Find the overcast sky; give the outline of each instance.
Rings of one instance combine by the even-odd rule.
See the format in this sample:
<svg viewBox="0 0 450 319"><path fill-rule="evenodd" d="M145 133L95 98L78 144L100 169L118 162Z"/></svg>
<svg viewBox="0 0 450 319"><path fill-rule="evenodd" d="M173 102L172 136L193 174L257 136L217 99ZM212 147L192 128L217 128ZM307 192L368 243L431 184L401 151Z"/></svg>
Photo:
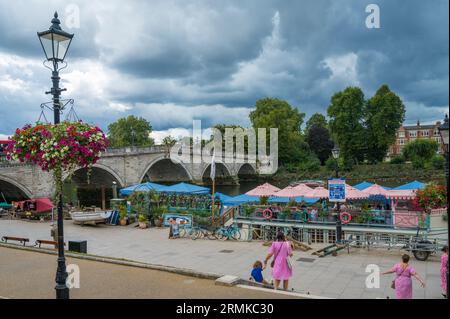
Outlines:
<svg viewBox="0 0 450 319"><path fill-rule="evenodd" d="M48 29L54 10L59 12L63 29L76 34L67 57L68 67L61 72L62 86L67 88L62 98L74 98L79 117L106 130L108 123L130 114L147 117L159 138L170 132L175 138L185 128L192 128L192 119L202 119L203 128L220 123L249 126L248 115L259 98L268 97L283 98L308 116L316 112L325 113L332 94L350 85L361 86L368 98L385 82L402 98L406 106L406 123L429 122L443 119L449 103L449 83L448 0L422 1L376 0L330 1L321 0L237 1L118 1L0 0L0 137L14 132L15 128L37 121L40 111L39 105L51 98L43 93L50 88L50 71L42 66L43 53L35 32ZM371 3L380 5L380 29L367 29L365 7ZM47 117L52 120L52 114L46 112Z"/></svg>

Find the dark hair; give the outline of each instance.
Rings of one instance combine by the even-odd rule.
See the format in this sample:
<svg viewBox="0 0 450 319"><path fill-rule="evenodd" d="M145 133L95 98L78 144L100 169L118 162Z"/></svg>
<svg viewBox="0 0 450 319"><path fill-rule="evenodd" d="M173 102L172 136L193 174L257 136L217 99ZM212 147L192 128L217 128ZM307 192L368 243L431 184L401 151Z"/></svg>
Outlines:
<svg viewBox="0 0 450 319"><path fill-rule="evenodd" d="M277 234L276 239L278 241L285 241L285 236L283 232L281 231L280 230Z"/></svg>
<svg viewBox="0 0 450 319"><path fill-rule="evenodd" d="M447 252L448 254L448 246L444 246L442 249L443 252Z"/></svg>
<svg viewBox="0 0 450 319"><path fill-rule="evenodd" d="M263 266L263 265L261 261L257 260L253 265L254 270L256 268L262 268Z"/></svg>
<svg viewBox="0 0 450 319"><path fill-rule="evenodd" d="M410 256L408 254L404 254L403 256L402 254L402 259L403 263L408 263L410 259Z"/></svg>

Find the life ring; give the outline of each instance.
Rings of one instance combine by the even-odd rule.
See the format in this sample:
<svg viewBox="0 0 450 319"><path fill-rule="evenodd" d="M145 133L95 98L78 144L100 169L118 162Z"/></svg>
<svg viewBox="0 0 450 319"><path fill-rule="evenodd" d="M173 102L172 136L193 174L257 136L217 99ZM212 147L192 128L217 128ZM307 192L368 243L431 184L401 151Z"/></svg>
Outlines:
<svg viewBox="0 0 450 319"><path fill-rule="evenodd" d="M272 219L273 215L273 212L268 208L266 209L262 212L262 215L265 220L266 219Z"/></svg>
<svg viewBox="0 0 450 319"><path fill-rule="evenodd" d="M343 224L347 224L351 221L352 217L350 213L346 212L342 212L340 215L340 219ZM345 215L345 219L344 217Z"/></svg>

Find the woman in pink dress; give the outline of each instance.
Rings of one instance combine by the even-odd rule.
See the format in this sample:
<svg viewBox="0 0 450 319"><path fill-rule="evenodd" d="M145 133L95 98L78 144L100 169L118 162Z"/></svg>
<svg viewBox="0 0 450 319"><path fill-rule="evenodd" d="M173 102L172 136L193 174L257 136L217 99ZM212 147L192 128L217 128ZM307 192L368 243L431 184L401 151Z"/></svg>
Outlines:
<svg viewBox="0 0 450 319"><path fill-rule="evenodd" d="M272 244L264 262L266 266L268 261L273 255L274 259L272 273L272 277L274 280L274 285L275 289L278 289L281 281L283 281L283 289L286 290L288 289L288 284L289 280L292 276L292 270L287 260L288 256L293 256L291 243L285 239L284 233L278 232L276 240Z"/></svg>
<svg viewBox="0 0 450 319"><path fill-rule="evenodd" d="M425 283L417 273L413 267L409 266L409 261L410 257L406 253L402 257L402 263L396 264L393 268L387 271L382 274L387 274L396 273L396 277L394 281L395 283L395 290L397 299L412 299L412 277L414 277L421 283L422 287L425 287Z"/></svg>
<svg viewBox="0 0 450 319"><path fill-rule="evenodd" d="M442 249L443 253L441 257L441 264L440 268L441 282L442 295L446 298L447 298L447 275L448 255L448 246L446 246Z"/></svg>

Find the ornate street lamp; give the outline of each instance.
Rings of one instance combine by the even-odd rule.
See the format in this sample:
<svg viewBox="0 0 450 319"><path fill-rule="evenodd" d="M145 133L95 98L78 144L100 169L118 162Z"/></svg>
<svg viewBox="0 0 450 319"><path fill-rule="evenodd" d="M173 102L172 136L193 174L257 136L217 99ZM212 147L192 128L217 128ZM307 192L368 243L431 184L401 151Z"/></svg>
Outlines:
<svg viewBox="0 0 450 319"><path fill-rule="evenodd" d="M445 167L446 178L447 196L447 225L449 231L450 229L449 214L449 183L450 185L449 178L449 121L447 113L445 116L444 123L439 127L439 131L442 141L444 145L444 150L446 162ZM449 298L449 265L447 261L447 298ZM450 242L450 237L448 237L447 245L447 247Z"/></svg>
<svg viewBox="0 0 450 319"><path fill-rule="evenodd" d="M336 224L336 243L341 243L342 235L342 226L340 218L340 202L337 202ZM336 142L332 150L332 155L335 160L335 177L339 179L339 165L338 161L340 154L340 149L337 143Z"/></svg>
<svg viewBox="0 0 450 319"><path fill-rule="evenodd" d="M51 90L45 94L52 94L54 117L54 124L60 123L60 114L61 110L60 95L65 89L59 88L59 71L67 66L64 60L74 35L66 32L61 29L57 12L55 12L54 17L51 22L52 24L48 30L37 33L39 39L45 54L46 58L44 65L52 71L52 81L53 85ZM56 277L56 299L69 299L69 290L66 284L67 275L64 251L63 213L62 194L59 194L57 209L58 215L57 219L58 255L58 261ZM52 68L46 65L47 60L52 63ZM63 66L59 67L61 63Z"/></svg>

